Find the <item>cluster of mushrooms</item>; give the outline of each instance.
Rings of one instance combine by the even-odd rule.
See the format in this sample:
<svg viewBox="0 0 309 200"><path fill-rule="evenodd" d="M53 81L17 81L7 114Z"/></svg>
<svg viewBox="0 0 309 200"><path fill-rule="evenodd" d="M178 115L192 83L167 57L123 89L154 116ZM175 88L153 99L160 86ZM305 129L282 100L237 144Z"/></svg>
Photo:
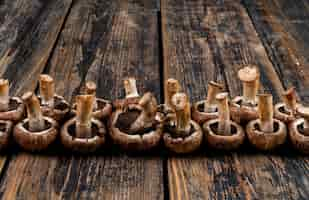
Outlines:
<svg viewBox="0 0 309 200"><path fill-rule="evenodd" d="M128 78L124 80L125 98L116 100L112 102L96 97L96 84L90 81L85 84L83 94L77 95L72 106L62 97L56 94L54 90L54 82L51 76L44 74L40 76L39 85L40 94L36 96L33 92L26 92L21 98L9 96L9 84L7 80L0 79L0 149L4 149L12 142L11 135L13 135L15 141L23 148L30 151L38 151L46 149L60 136L61 143L67 148L82 153L92 152L104 145L108 133L112 141L125 150L136 151L148 150L159 145L162 140L168 149L177 153L187 153L197 150L205 140L208 146L217 149L230 150L239 148L246 138L256 148L265 151L272 150L286 142L288 135L294 147L305 154L309 154L309 109L297 101L297 96L294 88L290 88L282 94L284 102L273 105L273 99L271 94L258 94L260 74L257 68L253 66L248 66L238 71L238 76L243 86L243 95L229 100L228 93L224 92L224 85L212 81L208 83L208 90L207 97L191 106L187 95L181 91L181 86L176 79L167 79L164 84L165 102L159 105L154 95L148 92L140 96L138 92L135 78Z"/></svg>

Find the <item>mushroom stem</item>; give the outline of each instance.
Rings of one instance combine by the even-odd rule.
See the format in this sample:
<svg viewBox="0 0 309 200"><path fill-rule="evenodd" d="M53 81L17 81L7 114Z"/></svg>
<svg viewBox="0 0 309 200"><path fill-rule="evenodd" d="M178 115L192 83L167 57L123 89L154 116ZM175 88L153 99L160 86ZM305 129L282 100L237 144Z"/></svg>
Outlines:
<svg viewBox="0 0 309 200"><path fill-rule="evenodd" d="M76 137L81 138L89 138L92 136L91 123L93 106L93 102L94 96L92 95L78 95L76 98L77 103L77 107L76 126Z"/></svg>
<svg viewBox="0 0 309 200"><path fill-rule="evenodd" d="M188 135L190 132L191 128L190 119L191 121L191 116L190 103L186 94L184 93L176 93L172 98L172 106L175 111L176 117L176 134L180 136Z"/></svg>
<svg viewBox="0 0 309 200"><path fill-rule="evenodd" d="M274 131L273 120L273 98L271 94L262 94L258 95L259 98L258 109L260 121L261 128L260 126L261 131L266 133L270 133Z"/></svg>
<svg viewBox="0 0 309 200"><path fill-rule="evenodd" d="M41 76L40 74L40 82L39 86L41 98L41 102L42 106L47 106L45 107L53 108L54 106L54 81L52 77L46 74L42 74Z"/></svg>
<svg viewBox="0 0 309 200"><path fill-rule="evenodd" d="M37 97L31 92L26 92L22 97L22 99L25 105L26 105L28 118L29 118L29 130L34 132L39 131L41 131L45 129L45 120L44 120L40 105L40 103Z"/></svg>
<svg viewBox="0 0 309 200"><path fill-rule="evenodd" d="M139 96L136 85L136 79L134 78L128 78L124 80L124 85L126 96L126 98L139 97Z"/></svg>
<svg viewBox="0 0 309 200"><path fill-rule="evenodd" d="M239 70L238 74L239 78L242 82L243 86L243 100L242 105L255 105L257 101L256 100L256 96L258 91L259 85L259 72L257 68L258 67L247 66L240 70Z"/></svg>
<svg viewBox="0 0 309 200"><path fill-rule="evenodd" d="M175 79L170 78L165 81L164 91L165 93L165 104L166 106L171 108L172 106L172 99L173 95L177 93L178 92L180 92L180 86L179 82Z"/></svg>
<svg viewBox="0 0 309 200"><path fill-rule="evenodd" d="M208 83L208 88L207 97L204 106L204 112L215 112L217 107L216 95L222 90L223 86L220 84L213 81L212 81Z"/></svg>
<svg viewBox="0 0 309 200"><path fill-rule="evenodd" d="M225 135L231 135L231 131L230 114L228 102L228 93L224 92L225 93L220 93L216 95L216 99L218 104L218 114L219 116L218 131L216 131L220 134Z"/></svg>
<svg viewBox="0 0 309 200"><path fill-rule="evenodd" d="M95 96L94 97L93 104L93 108L95 111L98 107L96 99L96 88L97 88L95 83L92 81L88 81L86 84L86 94L91 95Z"/></svg>
<svg viewBox="0 0 309 200"><path fill-rule="evenodd" d="M286 90L283 94L283 100L285 104L287 111L289 111L292 116L296 113L297 99L296 95L296 91L294 87L289 88L287 91Z"/></svg>
<svg viewBox="0 0 309 200"><path fill-rule="evenodd" d="M7 79L0 79L0 112L4 112L9 110L9 98L10 100L9 93L9 83Z"/></svg>

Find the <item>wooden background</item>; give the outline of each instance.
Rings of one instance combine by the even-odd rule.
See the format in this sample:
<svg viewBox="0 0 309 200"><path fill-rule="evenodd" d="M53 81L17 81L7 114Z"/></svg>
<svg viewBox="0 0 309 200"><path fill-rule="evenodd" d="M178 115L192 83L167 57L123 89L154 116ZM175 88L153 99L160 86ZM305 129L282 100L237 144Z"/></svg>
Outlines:
<svg viewBox="0 0 309 200"><path fill-rule="evenodd" d="M233 96L241 94L241 86L237 78L237 70L248 64L256 64L261 72L262 90L272 91L276 102L280 101L280 93L286 88L292 85L296 87L300 99L309 105L309 0L179 0L148 0L0 0L0 76L9 79L11 95L19 95L28 90L37 90L37 80L40 73L49 73L56 81L56 92L71 101L73 96L77 94L86 80L94 80L98 86L97 96L109 99L123 97L122 81L124 77L135 76L138 80L138 88L142 93L149 90L155 93L160 102L164 101L163 86L164 79L171 77L178 79L193 102L204 98L207 92L207 82L213 80L224 82L227 91ZM172 155L159 148L152 152L137 154L126 154L113 147L106 148L97 154L88 156L74 155L56 144L51 150L40 154L31 154L22 151L15 146L0 156L0 199L189 199L309 199L309 162L308 157L298 154L287 144L276 152L268 153L261 153L246 145L237 152L219 152L205 148L191 156L180 156Z"/></svg>

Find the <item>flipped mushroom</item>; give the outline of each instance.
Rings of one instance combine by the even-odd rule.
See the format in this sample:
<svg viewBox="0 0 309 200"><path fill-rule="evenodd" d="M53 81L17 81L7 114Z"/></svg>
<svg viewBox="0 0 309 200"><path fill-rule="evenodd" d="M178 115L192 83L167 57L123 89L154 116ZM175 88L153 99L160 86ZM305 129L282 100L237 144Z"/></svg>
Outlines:
<svg viewBox="0 0 309 200"><path fill-rule="evenodd" d="M11 141L11 135L13 127L13 123L10 121L4 120L0 120L0 151L1 151L8 147Z"/></svg>
<svg viewBox="0 0 309 200"><path fill-rule="evenodd" d="M9 94L9 84L8 80L4 79L0 79L0 120L9 120L15 122L19 121L22 119L24 112L24 106L20 98L16 97L10 97Z"/></svg>
<svg viewBox="0 0 309 200"><path fill-rule="evenodd" d="M289 124L289 135L293 145L296 149L303 153L308 154L309 154L309 107L299 106L296 110L298 116L302 117L298 119Z"/></svg>
<svg viewBox="0 0 309 200"><path fill-rule="evenodd" d="M250 143L257 148L261 150L271 150L277 147L285 142L287 134L287 129L285 125L282 121L273 118L273 99L271 94L258 94L259 99L258 108L259 118L255 120L250 121L246 126L246 130Z"/></svg>
<svg viewBox="0 0 309 200"><path fill-rule="evenodd" d="M97 119L92 117L93 103L95 98L94 95L79 95L76 97L77 107L76 116L65 123L61 129L61 140L63 145L67 148L77 152L84 153L93 152L103 145L105 141L106 129L104 124Z"/></svg>
<svg viewBox="0 0 309 200"><path fill-rule="evenodd" d="M27 92L21 97L25 105L26 105L28 118L25 119L17 124L14 129L14 137L18 144L25 149L31 151L37 151L45 149L56 139L58 131L58 123L53 119L47 116L43 116L38 98L31 92Z"/></svg>
<svg viewBox="0 0 309 200"><path fill-rule="evenodd" d="M120 145L123 149L136 151L137 150L147 150L152 148L158 145L163 134L162 129L162 124L156 120L157 110L157 102L155 98L150 92L144 94L142 98L140 98L137 104L133 101L128 100L125 107L117 107L116 111L112 115L110 125L110 133L111 137L115 143ZM137 96L126 95L126 99L131 98L137 98Z"/></svg>
<svg viewBox="0 0 309 200"><path fill-rule="evenodd" d="M110 102L104 99L96 97L96 88L97 88L95 83L91 81L88 81L85 86L85 93L89 95L93 95L95 98L94 97L93 108L93 112L92 116L99 119L107 119L111 116L112 110L112 106ZM76 102L72 107L72 112L75 116L76 112Z"/></svg>
<svg viewBox="0 0 309 200"><path fill-rule="evenodd" d="M243 94L242 96L238 96L233 99L230 106L231 112L231 117L236 123L241 124L245 124L251 120L257 119L258 117L257 104L257 97L256 97L259 87L259 79L260 75L258 70L257 67L253 66L246 66L238 71L238 76L241 81L242 81L243 89Z"/></svg>
<svg viewBox="0 0 309 200"><path fill-rule="evenodd" d="M203 128L206 138L208 145L216 149L227 150L235 149L239 147L243 142L245 138L245 135L242 127L235 122L230 120L230 114L228 102L228 93L218 93L216 97L218 108L218 118L210 120L204 123Z"/></svg>
<svg viewBox="0 0 309 200"><path fill-rule="evenodd" d="M296 91L294 87L292 87L283 93L283 102L279 103L276 104L274 110L274 116L281 121L286 122L284 123L289 123L295 120L296 118L296 110L300 105L297 101Z"/></svg>
<svg viewBox="0 0 309 200"><path fill-rule="evenodd" d="M195 121L191 120L191 116L190 103L186 94L184 93L177 93L172 96L171 102L171 106L175 113L175 119L170 120L175 120L174 123L169 123L169 122L165 124L165 129L163 138L166 147L172 151L178 153L187 153L192 152L196 150L200 147L202 140L203 135L200 126Z"/></svg>
<svg viewBox="0 0 309 200"><path fill-rule="evenodd" d="M69 112L70 110L70 106L65 100L62 96L55 94L54 87L54 81L52 77L46 74L42 74L41 76L40 74L40 82L39 86L40 92L40 96L38 96L40 103L43 115L46 116L50 117L54 119L59 122L61 122Z"/></svg>
<svg viewBox="0 0 309 200"><path fill-rule="evenodd" d="M207 96L206 100L200 101L194 104L192 110L192 119L200 124L202 124L207 121L211 119L214 119L218 117L217 104L216 99L216 95L223 90L223 85L212 81L208 83L208 89Z"/></svg>

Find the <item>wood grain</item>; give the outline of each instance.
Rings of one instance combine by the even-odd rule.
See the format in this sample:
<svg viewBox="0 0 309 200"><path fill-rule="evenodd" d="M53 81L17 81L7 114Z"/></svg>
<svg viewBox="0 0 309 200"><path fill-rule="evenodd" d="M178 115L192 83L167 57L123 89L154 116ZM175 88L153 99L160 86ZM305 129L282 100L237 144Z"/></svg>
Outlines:
<svg viewBox="0 0 309 200"><path fill-rule="evenodd" d="M261 72L262 90L271 91L275 97L276 101L280 100L280 94L284 88L276 69L269 59L265 49L257 34L245 8L237 1L186 1L164 0L162 4L162 24L164 55L164 78L174 77L181 81L185 91L190 94L192 102L205 98L206 93L207 81L216 79L225 81L227 91L233 96L239 95L242 87L237 79L237 70L247 64L256 64ZM307 185L308 181L308 162L306 158L290 151L282 153L281 151L269 154L257 152L246 144L239 152L222 153L207 149L196 156L186 156L171 157L168 161L169 189L170 199L305 199L308 195ZM298 178L301 173L302 181Z"/></svg>
<svg viewBox="0 0 309 200"><path fill-rule="evenodd" d="M70 101L74 95L78 94L86 80L96 81L98 88L97 95L110 100L124 96L122 81L126 76L135 76L138 80L138 87L141 93L149 90L154 92L160 98L158 46L157 13L150 9L146 12L143 7L136 7L136 11L128 2L122 1L79 0L74 2L73 6L63 29L53 54L45 71L51 74L56 79L56 92ZM86 156L74 154L56 145L54 150L38 155L31 155L27 153L20 153L12 159L5 174L1 185L0 192L3 199L110 199L163 199L163 168L162 159L156 155L136 155L126 154L109 148L105 148L97 154Z"/></svg>

